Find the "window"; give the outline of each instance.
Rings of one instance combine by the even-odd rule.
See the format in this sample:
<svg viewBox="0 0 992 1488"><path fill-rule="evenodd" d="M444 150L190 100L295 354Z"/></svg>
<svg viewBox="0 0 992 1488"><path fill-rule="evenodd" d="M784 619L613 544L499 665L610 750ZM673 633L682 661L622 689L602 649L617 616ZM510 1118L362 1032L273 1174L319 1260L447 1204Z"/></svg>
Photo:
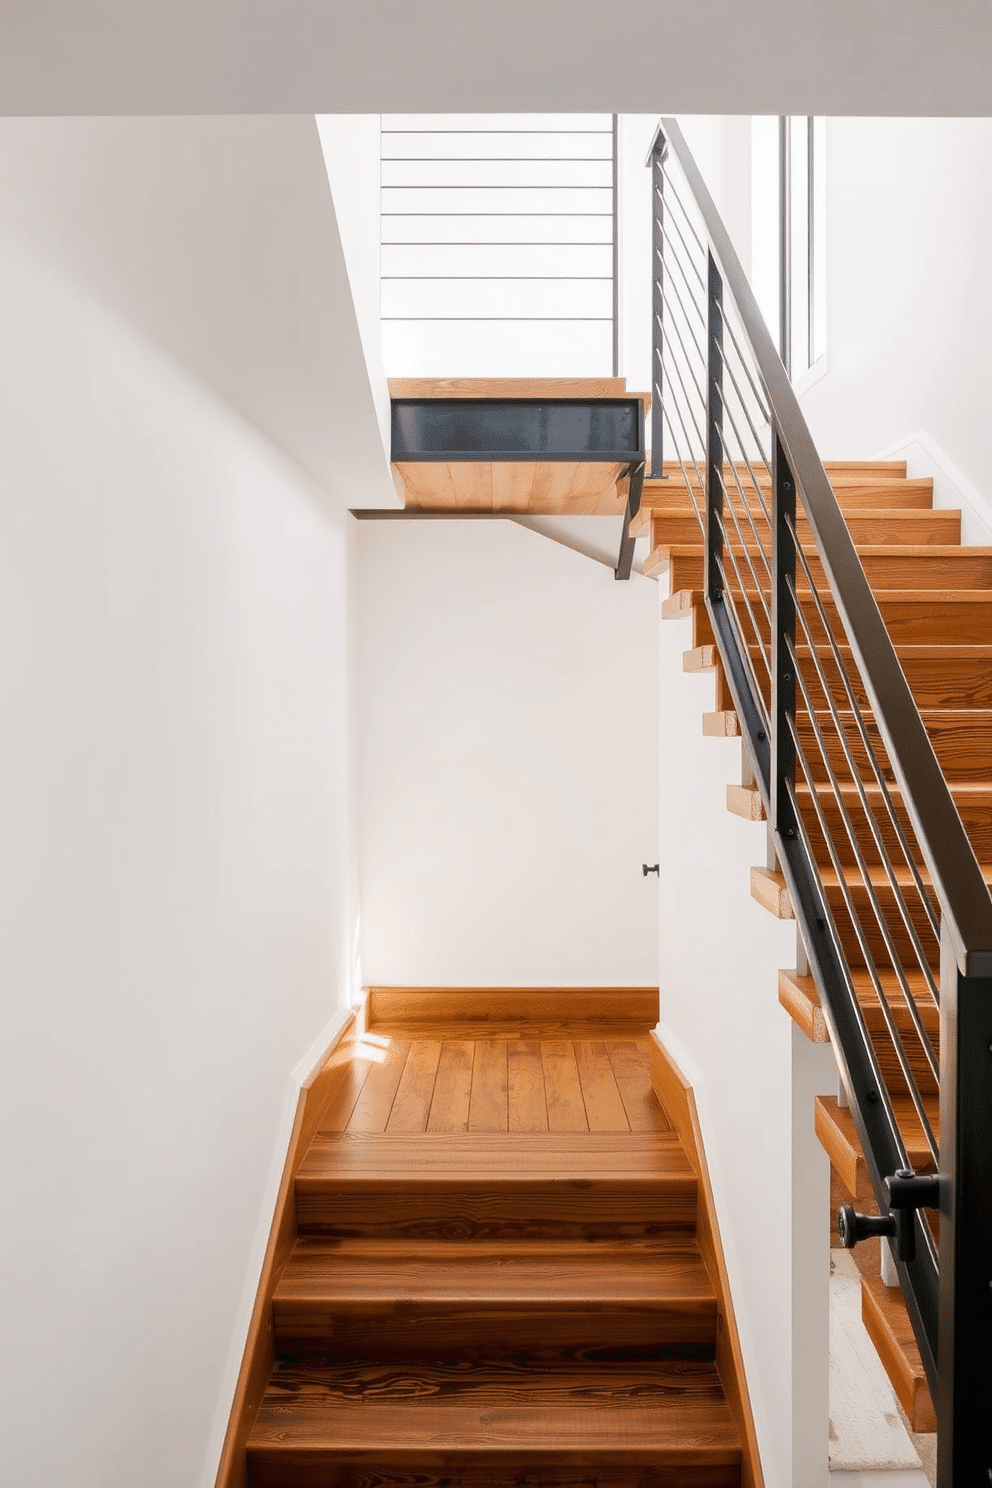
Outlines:
<svg viewBox="0 0 992 1488"><path fill-rule="evenodd" d="M826 351L825 236L825 119L812 116L756 117L752 122L752 283L761 308L792 379L796 382Z"/></svg>

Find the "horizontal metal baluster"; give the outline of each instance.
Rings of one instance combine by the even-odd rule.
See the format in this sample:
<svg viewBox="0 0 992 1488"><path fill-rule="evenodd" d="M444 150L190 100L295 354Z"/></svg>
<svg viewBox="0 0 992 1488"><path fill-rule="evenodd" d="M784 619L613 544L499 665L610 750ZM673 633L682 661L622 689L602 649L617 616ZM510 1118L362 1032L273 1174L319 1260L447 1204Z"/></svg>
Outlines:
<svg viewBox="0 0 992 1488"><path fill-rule="evenodd" d="M896 904L913 944L918 961L930 981L929 960L920 940L901 886L896 878L890 856L880 836L874 833L885 871L896 899ZM844 753L853 780L870 823L875 820L865 794L859 766L855 762L832 695L825 687L829 711ZM797 602L797 612L802 622L804 631L812 647L811 633L804 614ZM810 713L810 722L818 729L815 714ZM798 660L793 649L793 663L798 670ZM839 799L837 805L844 806Z"/></svg>
<svg viewBox="0 0 992 1488"><path fill-rule="evenodd" d="M772 578L771 562L763 541L757 530L752 509L739 477L735 461L731 459L729 463L732 474L750 523L758 548L762 555L770 582ZM772 531L772 517L762 498L759 488L755 485L760 505ZM741 443L738 431L729 408L725 406L725 411L735 434Z"/></svg>
<svg viewBox="0 0 992 1488"><path fill-rule="evenodd" d="M671 190L673 195L678 202L683 212L687 224L702 254L706 254L706 249L693 224L669 171L663 162L662 167L662 173Z"/></svg>
<svg viewBox="0 0 992 1488"><path fill-rule="evenodd" d="M669 324L674 330L684 357L686 366L689 371L695 385L701 403L705 403L705 392L702 383L693 368L692 357L673 314L672 303L662 288L662 300L670 318ZM700 357L700 371L704 364L701 351L698 344L694 342L695 348ZM689 330L683 307L676 296L676 302L682 311L686 330Z"/></svg>
<svg viewBox="0 0 992 1488"><path fill-rule="evenodd" d="M725 500L724 505L725 509L729 508L742 551L744 555L765 614L766 621L771 625L771 617L770 602L766 599L756 571L739 521L725 482L721 473L719 477ZM760 544L750 511L745 499L745 510L750 518L752 530L759 545L759 550L765 558L764 551ZM765 566L770 581L771 571L766 558ZM724 539L727 540L726 522L724 522Z"/></svg>
<svg viewBox="0 0 992 1488"><path fill-rule="evenodd" d="M674 262L679 269L689 297L690 302L696 311L705 331L705 314L696 297L696 293L685 270L683 259L684 255L680 254L665 229L663 222L659 222L659 228L664 241L671 251L669 258L663 260L669 266ZM696 268L690 261L690 267Z"/></svg>
<svg viewBox="0 0 992 1488"><path fill-rule="evenodd" d="M684 381L678 359L673 354L670 360L669 367L675 371L685 404L699 440L699 446L701 450L705 450L705 437L702 429L696 422L692 409L692 401ZM697 381L697 394L703 395ZM687 367L692 376L691 364ZM672 350L672 344L669 338L669 346ZM705 408L705 399L703 403Z"/></svg>
<svg viewBox="0 0 992 1488"><path fill-rule="evenodd" d="M811 706L810 696L794 648L790 648L791 659L828 777L832 795L842 818L848 839L854 851L857 866L873 904L901 990L933 1077L939 1084L939 1064L919 1015L919 1010L906 976L902 960L896 951L870 879L870 871L862 852L860 838L844 803L837 778L827 753L821 728ZM890 860L880 835L873 828L873 835L897 901L901 899L901 888L891 872ZM902 917L911 936L919 967L929 978L929 965L912 922L903 913ZM810 791L819 800L818 784L807 774ZM866 814L871 818L870 808L862 801ZM879 994L884 1000L884 994L879 987ZM850 755L844 750L850 764Z"/></svg>
<svg viewBox="0 0 992 1488"><path fill-rule="evenodd" d="M866 728L861 708L857 701L834 635L833 627L828 621L804 551L799 541L796 531L791 529L799 559L811 590L812 597L823 625L853 713L876 780L882 791L891 820L923 906L935 935L940 938L940 923L936 910L927 894L912 853L897 817L887 781ZM935 998L939 1001L939 993L934 985ZM829 689L823 688L827 696L831 696ZM856 772L856 780L860 781L860 772Z"/></svg>
<svg viewBox="0 0 992 1488"><path fill-rule="evenodd" d="M770 680L772 675L771 660L746 589L743 583L740 571L733 548L727 543L727 532L725 520L721 516L720 525L724 543L724 554L729 553L740 593L747 607L754 631L756 642ZM732 591L727 584L726 565L721 561L721 576L723 580L725 600L729 600L730 608L736 613L737 605ZM748 654L751 647L744 645L742 654ZM741 634L741 628L739 624L737 629ZM768 620L767 606L765 612Z"/></svg>
<svg viewBox="0 0 992 1488"><path fill-rule="evenodd" d="M867 933L855 908L849 883L832 836L823 817L811 772L794 718L790 726L796 752L811 790L812 797L817 803L817 815L845 903L863 953L910 1096L935 1162L938 1158L938 1144L889 1004L877 965L868 947ZM860 872L876 922L882 934L891 965L898 975L902 970L902 965L883 912L842 801L838 799L837 803L844 818ZM836 781L826 753L819 725L814 722L814 729L822 757L836 792ZM929 1041L924 1037L924 1052L930 1061Z"/></svg>
<svg viewBox="0 0 992 1488"><path fill-rule="evenodd" d="M763 397L756 385L749 369L748 360L745 356L733 328L732 320L723 308L723 324L730 337L761 413L762 417L766 423L771 424L771 415L764 402Z"/></svg>
<svg viewBox="0 0 992 1488"><path fill-rule="evenodd" d="M691 452L691 442L688 437L678 400L673 396L665 402L663 410L679 463L696 516L702 528L704 524L704 511L702 473L699 461ZM669 409L673 410L678 419L685 446L685 457L692 465L696 475L697 486L693 486L688 475L678 443L677 434L671 419Z"/></svg>

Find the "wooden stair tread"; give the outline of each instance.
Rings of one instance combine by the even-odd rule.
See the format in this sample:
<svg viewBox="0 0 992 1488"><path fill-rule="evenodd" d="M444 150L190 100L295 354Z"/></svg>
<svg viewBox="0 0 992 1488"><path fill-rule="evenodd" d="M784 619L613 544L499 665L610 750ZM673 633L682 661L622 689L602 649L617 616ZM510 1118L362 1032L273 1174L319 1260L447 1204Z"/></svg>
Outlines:
<svg viewBox="0 0 992 1488"><path fill-rule="evenodd" d="M247 1445L252 1483L265 1484L282 1480L263 1476L265 1463L277 1468L301 1448L318 1455L322 1464L361 1462L377 1466L468 1466L476 1463L557 1468L563 1466L725 1467L740 1470L740 1446L715 1366L704 1361L664 1362L638 1367L520 1367L488 1363L446 1366L368 1363L349 1368L319 1369L277 1364ZM712 1483L736 1483L737 1477L713 1477Z"/></svg>
<svg viewBox="0 0 992 1488"><path fill-rule="evenodd" d="M812 976L800 974L793 969L780 969L778 976L778 995L780 1003L812 1042L830 1042L829 1033L818 990ZM855 993L874 1037L888 1039L883 1013L874 982L866 969L852 968L851 972ZM915 1002L921 1022L936 1052L939 1042L939 1011L922 971L906 972L906 979ZM879 979L893 1018L900 1033L915 1041L918 1036L897 975L891 970L879 972Z"/></svg>
<svg viewBox="0 0 992 1488"><path fill-rule="evenodd" d="M401 1241L361 1243L300 1236L273 1297L273 1320L280 1354L341 1359L580 1359L591 1365L605 1360L712 1359L716 1346L717 1300L697 1246L683 1235L656 1242Z"/></svg>
<svg viewBox="0 0 992 1488"><path fill-rule="evenodd" d="M861 1276L861 1302L862 1320L914 1433L928 1433L937 1431L937 1421L919 1348L900 1288L889 1288L882 1282L878 1245L861 1246L854 1252Z"/></svg>
<svg viewBox="0 0 992 1488"><path fill-rule="evenodd" d="M330 1180L372 1183L477 1183L490 1186L503 1182L574 1182L632 1175L660 1180L679 1179L692 1172L678 1137L671 1132L565 1133L491 1133L370 1135L319 1131L299 1170L297 1184Z"/></svg>
<svg viewBox="0 0 992 1488"><path fill-rule="evenodd" d="M819 1096L815 1098L815 1131L821 1143L851 1193L856 1195L866 1176L865 1161L853 1116L849 1108L840 1106L835 1097ZM920 1171L933 1171L933 1159L923 1128L912 1102L906 1097L891 1098L892 1108L912 1166ZM936 1099L924 1100L924 1107L935 1135L939 1140L939 1114Z"/></svg>
<svg viewBox="0 0 992 1488"><path fill-rule="evenodd" d="M715 1294L695 1244L674 1249L660 1242L560 1242L550 1255L547 1242L516 1242L512 1247L484 1242L392 1241L336 1242L317 1236L300 1237L275 1291L275 1302L352 1302L432 1296L439 1307L474 1300L497 1304L509 1300L593 1308L607 1301L634 1301L715 1311Z"/></svg>

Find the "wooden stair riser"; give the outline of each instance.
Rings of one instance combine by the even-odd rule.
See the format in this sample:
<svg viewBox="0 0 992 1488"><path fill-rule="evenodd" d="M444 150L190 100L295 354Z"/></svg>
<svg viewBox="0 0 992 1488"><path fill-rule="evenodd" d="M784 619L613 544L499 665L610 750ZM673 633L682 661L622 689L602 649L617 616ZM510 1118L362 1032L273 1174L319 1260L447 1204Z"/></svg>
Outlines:
<svg viewBox="0 0 992 1488"><path fill-rule="evenodd" d="M943 715L933 710L923 710L923 720L944 775L949 782L980 783L989 781L992 762L992 714L973 712L969 715L949 711ZM837 777L845 784L854 775L863 781L872 781L876 778L866 745L853 713L840 712L841 740L838 728L826 711L816 713L820 739L804 708L798 715L799 734L805 756L815 779L824 782L827 778L824 751ZM894 778L877 726L870 716L863 720L872 752L890 785ZM848 758L848 750L854 763L853 773Z"/></svg>
<svg viewBox="0 0 992 1488"><path fill-rule="evenodd" d="M652 1358L714 1358L718 1303L697 1247L679 1248L671 1242L602 1244L550 1242L494 1244L430 1242L370 1245L303 1237L298 1242L276 1290L273 1316L280 1357L318 1356L355 1359L516 1359L612 1362Z"/></svg>
<svg viewBox="0 0 992 1488"><path fill-rule="evenodd" d="M435 1182L379 1182L373 1191L359 1182L346 1186L333 1180L298 1179L296 1193L298 1227L302 1234L379 1239L586 1239L652 1239L664 1230L691 1237L695 1226L696 1180L689 1176L660 1185L649 1181L599 1178L550 1183L546 1180Z"/></svg>
<svg viewBox="0 0 992 1488"><path fill-rule="evenodd" d="M869 985L859 985L858 1000L874 1046L886 1087L893 1099L909 1098L909 1090L877 991ZM907 1060L917 1085L925 1099L936 1099L938 1087L916 1030L912 1014L901 990L891 977L883 980L883 990ZM812 978L782 971L779 975L779 1000L809 1036L818 1041L828 1040L827 1024ZM912 988L920 1019L935 1055L939 1058L939 1012L918 976Z"/></svg>
<svg viewBox="0 0 992 1488"><path fill-rule="evenodd" d="M964 591L951 594L938 590L926 601L903 591L880 591L875 597L894 645L938 644L951 646L992 644L992 594ZM761 603L755 593L742 594L732 590L727 603L732 603L747 644L760 640L767 650L770 627ZM662 605L663 618L674 618L693 609L705 610L701 591L676 591ZM811 606L804 611L806 624L798 633L805 643L810 636L815 645L828 644L827 632L818 612ZM843 628L832 600L826 600L824 610L836 636L844 636ZM706 644L702 638L694 644Z"/></svg>
<svg viewBox="0 0 992 1488"><path fill-rule="evenodd" d="M884 937L871 906L868 893L863 884L851 882L850 893L863 935L876 966L887 969L889 963L889 955ZM874 885L898 958L905 968L916 968L917 960L911 937L897 911L894 894L888 886ZM833 885L827 887L826 896L850 965L860 967L866 964L860 940L846 908L842 889ZM936 964L938 957L937 943L915 891L905 889L904 894L910 916L929 964Z"/></svg>
<svg viewBox="0 0 992 1488"><path fill-rule="evenodd" d="M933 504L933 481L928 478L917 479L837 482L835 493L839 507L846 514L851 511L911 509L931 509ZM738 476L739 484L727 474L725 504L733 507L743 525L748 510L756 519L762 515L761 502L771 511L771 482L758 476L759 498L750 475L746 471ZM685 508L695 513L696 505L700 500L697 486L691 494L685 483L645 481L641 499L643 505L671 510Z"/></svg>
<svg viewBox="0 0 992 1488"><path fill-rule="evenodd" d="M992 646L967 647L898 645L896 653L918 706L933 709L992 708ZM683 669L688 672L711 670L722 672L722 664L712 642L683 653ZM814 706L825 707L825 699L809 649L802 645L798 649L804 677ZM840 673L829 647L818 648L817 659L835 699L846 700ZM858 706L866 706L868 701L849 648L841 645L841 657ZM717 706L733 706L728 702Z"/></svg>
<svg viewBox="0 0 992 1488"><path fill-rule="evenodd" d="M859 553L866 576L874 590L992 590L992 552L985 550L977 552L966 548L940 549L935 556L924 556L922 551L905 556L887 549L883 552L863 547ZM703 548L699 546L694 548L659 549L659 557L668 552L667 571L672 592L684 589L702 590L704 566ZM827 593L828 587L819 557L811 559L811 569L819 593ZM809 582L804 573L799 573L797 586L801 592L809 592ZM764 568L756 562L755 567L761 575Z"/></svg>
<svg viewBox="0 0 992 1488"><path fill-rule="evenodd" d="M256 1455L248 1488L740 1488L740 1469L683 1467L633 1468L598 1466L553 1469L509 1463L500 1468L475 1468L469 1465L425 1469L420 1462L414 1475L399 1466L362 1464L351 1467L328 1467L317 1453L304 1464L294 1465L291 1477L277 1455Z"/></svg>
<svg viewBox="0 0 992 1488"><path fill-rule="evenodd" d="M624 1485L629 1488L726 1488L740 1484L741 1455L714 1365L686 1361L639 1370L635 1367L548 1368L480 1363L472 1365L359 1365L328 1370L289 1363L279 1366L257 1419L248 1458L250 1488L312 1488L329 1484L358 1488L395 1484L457 1488L480 1485Z"/></svg>
<svg viewBox="0 0 992 1488"><path fill-rule="evenodd" d="M992 786L987 790L974 787L955 789L952 784L951 793L977 858L982 863L992 862ZM881 861L881 854L854 788L847 786L844 790L844 805L851 822L860 851L867 864L877 866ZM825 786L820 798L820 809L841 863L851 866L855 863L855 853L838 804ZM892 861L899 863L904 861L896 833L878 788L868 792L870 805L884 845ZM830 862L825 840L816 811L808 799L808 790L802 786L798 792L803 819L818 861ZM901 822L914 855L918 852L897 788L893 787L897 819Z"/></svg>
<svg viewBox="0 0 992 1488"><path fill-rule="evenodd" d="M855 546L950 546L961 542L961 512L952 510L908 510L853 512L847 513L847 525ZM668 508L651 508L650 539L651 550L661 547L696 545L701 542L701 528L694 511ZM815 544L809 524L803 516L799 518L797 529L804 553L815 553ZM771 553L770 535L766 526L755 521L765 552ZM757 554L757 542L748 537L747 546Z"/></svg>
<svg viewBox="0 0 992 1488"><path fill-rule="evenodd" d="M868 890L856 873L847 878L847 894L830 869L825 875L824 891L848 962L853 968L864 968L867 964L862 938L877 970L884 971L891 967L890 953ZM872 890L900 965L907 971L915 971L919 964L916 950L896 902L895 894L888 882L873 881ZM793 919L794 915L788 890L781 872L754 867L751 872L751 896L778 919ZM909 920L915 929L926 964L936 965L938 960L937 941L915 889L903 884L902 891ZM858 921L857 930L847 907L848 896Z"/></svg>

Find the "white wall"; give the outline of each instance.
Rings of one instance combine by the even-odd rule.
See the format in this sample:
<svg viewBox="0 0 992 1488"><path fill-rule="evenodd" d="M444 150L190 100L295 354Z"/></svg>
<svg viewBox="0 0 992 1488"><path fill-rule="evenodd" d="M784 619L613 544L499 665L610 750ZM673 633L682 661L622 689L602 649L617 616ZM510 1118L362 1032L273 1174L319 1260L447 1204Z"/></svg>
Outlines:
<svg viewBox="0 0 992 1488"><path fill-rule="evenodd" d="M508 521L370 521L360 525L359 620L363 975L369 984L456 985L655 985L657 968L655 879L642 876L641 862L657 862L657 587L642 577L618 584L611 570Z"/></svg>
<svg viewBox="0 0 992 1488"><path fill-rule="evenodd" d="M992 276L989 272L987 246L992 227L992 120L833 119L828 124L827 272L829 372L802 396L802 406L824 457L868 458L923 430L987 501L992 497L987 471L988 430L987 345L992 324Z"/></svg>
<svg viewBox="0 0 992 1488"><path fill-rule="evenodd" d="M363 505L396 504L382 441L314 117L273 118L3 119L0 124L0 227L111 306L256 427L341 501L362 490Z"/></svg>
<svg viewBox="0 0 992 1488"><path fill-rule="evenodd" d="M3 1006L0 1064L5 1219L0 1228L0 1427L6 1480L23 1488L186 1488L212 1482L286 1141L293 1071L348 993L345 522L314 483L228 408L106 309L0 234L0 817L0 984Z"/></svg>
<svg viewBox="0 0 992 1488"><path fill-rule="evenodd" d="M768 1488L824 1488L827 1457L827 1171L813 1132L812 1090L835 1089L831 1052L793 1038L793 1024L777 1000L777 969L795 965L795 923L777 921L749 897L749 869L766 861L765 828L727 813L725 785L741 780L740 740L703 739L700 715L714 707L713 675L682 673L682 655L691 643L689 622L667 621L661 624L660 853L660 1034L694 1087ZM812 1235L821 1264L819 1275L809 1244Z"/></svg>
<svg viewBox="0 0 992 1488"><path fill-rule="evenodd" d="M316 123L333 200L335 215L353 303L384 450L390 449L390 397L382 358L380 307L380 182L381 116L377 114L339 114L318 116ZM362 505L380 504L363 498Z"/></svg>

